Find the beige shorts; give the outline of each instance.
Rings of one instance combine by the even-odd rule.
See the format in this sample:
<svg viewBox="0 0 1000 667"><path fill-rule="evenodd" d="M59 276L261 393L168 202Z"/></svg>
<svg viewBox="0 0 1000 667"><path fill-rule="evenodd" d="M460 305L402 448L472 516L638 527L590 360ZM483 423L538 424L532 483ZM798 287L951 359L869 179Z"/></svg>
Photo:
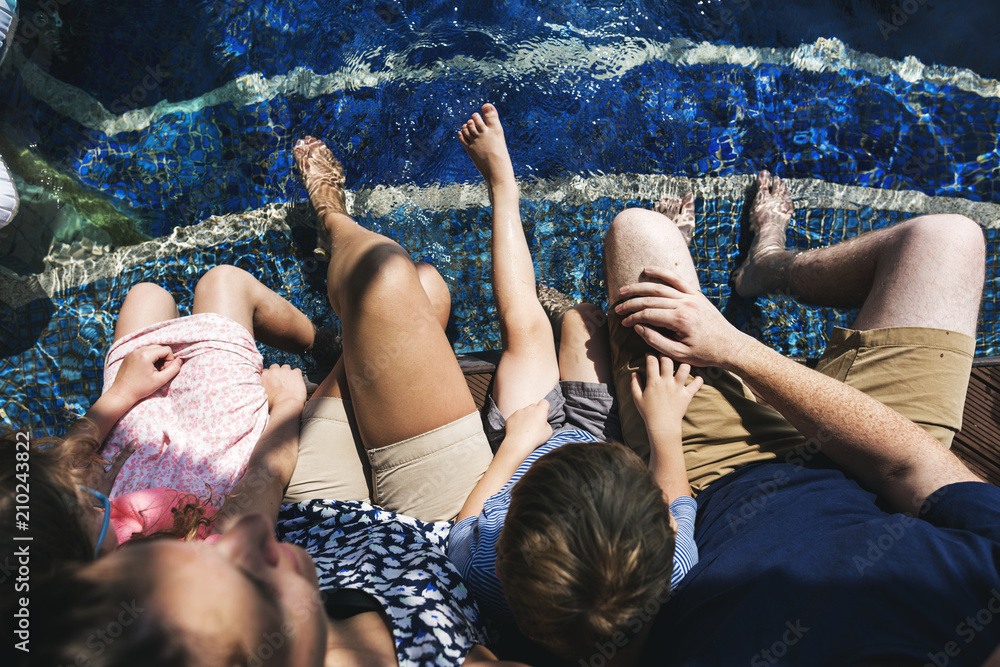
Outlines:
<svg viewBox="0 0 1000 667"><path fill-rule="evenodd" d="M447 521L455 517L491 462L492 455L478 412L413 438L378 449L365 450L358 435L351 403L338 398L321 397L307 402L302 412L298 461L283 502L297 502L314 499L341 500L361 500L374 503L389 510L427 521Z"/></svg>
<svg viewBox="0 0 1000 667"><path fill-rule="evenodd" d="M959 431L975 346L974 339L959 333L927 328L896 328L861 331L835 328L816 370L862 391L905 415L949 447L955 432ZM749 463L774 459L805 443L804 437L776 411L758 402L739 377L717 368L693 369L706 383L692 400L681 426L685 461L692 490L697 493L713 481ZM609 318L614 376L625 443L648 461L649 445L644 423L632 398L629 386L632 371L643 370L648 346L631 328L621 326L621 319L612 311Z"/></svg>

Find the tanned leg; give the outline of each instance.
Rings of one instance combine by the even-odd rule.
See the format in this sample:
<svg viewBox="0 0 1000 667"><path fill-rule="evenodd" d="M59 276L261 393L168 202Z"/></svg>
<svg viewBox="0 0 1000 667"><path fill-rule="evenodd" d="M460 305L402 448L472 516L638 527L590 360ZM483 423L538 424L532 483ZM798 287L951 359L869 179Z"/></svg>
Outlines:
<svg viewBox="0 0 1000 667"><path fill-rule="evenodd" d="M384 447L440 427L475 412L475 404L441 323L441 308L433 304L409 255L394 241L363 228L347 215L343 195L343 168L321 141L308 137L296 144L294 155L311 200L319 216L324 241L329 247L328 293L332 307L342 320L343 366L361 437L367 448Z"/></svg>

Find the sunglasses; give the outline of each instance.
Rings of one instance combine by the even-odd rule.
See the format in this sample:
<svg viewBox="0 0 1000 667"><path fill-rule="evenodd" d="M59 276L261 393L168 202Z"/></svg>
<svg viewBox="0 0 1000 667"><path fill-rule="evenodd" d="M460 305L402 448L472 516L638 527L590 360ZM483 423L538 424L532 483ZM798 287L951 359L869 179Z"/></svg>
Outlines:
<svg viewBox="0 0 1000 667"><path fill-rule="evenodd" d="M110 521L110 501L108 497L102 493L91 488L81 485L77 485L80 489L89 493L94 497L93 507L98 508L102 508L104 512L102 527L97 540L94 555L95 560L98 556L107 533Z"/></svg>

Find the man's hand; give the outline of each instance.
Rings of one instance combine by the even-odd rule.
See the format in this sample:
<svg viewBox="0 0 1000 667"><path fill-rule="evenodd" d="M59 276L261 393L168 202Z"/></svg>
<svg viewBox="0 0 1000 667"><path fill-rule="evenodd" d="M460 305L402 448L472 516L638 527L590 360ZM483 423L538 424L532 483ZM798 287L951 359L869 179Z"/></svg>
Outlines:
<svg viewBox="0 0 1000 667"><path fill-rule="evenodd" d="M633 326L638 335L656 350L676 361L701 367L708 366L726 367L726 360L734 356L745 345L747 337L728 322L722 314L696 287L685 284L675 272L665 268L649 267L642 272L647 280L622 287L619 294L627 299L615 307L616 312L623 317L622 325Z"/></svg>
<svg viewBox="0 0 1000 667"><path fill-rule="evenodd" d="M162 345L150 345L136 350L125 356L112 387L105 393L115 395L131 406L153 393L175 377L181 368L181 359L174 357L171 347Z"/></svg>
<svg viewBox="0 0 1000 667"><path fill-rule="evenodd" d="M552 434L552 429L547 420L549 409L549 404L547 400L543 399L537 403L528 405L519 409L510 415L505 424L505 437L503 442L507 445L508 450L516 449L523 454L522 460L532 452L547 441Z"/></svg>
<svg viewBox="0 0 1000 667"><path fill-rule="evenodd" d="M303 406L307 396L305 384L301 370L287 365L280 366L273 363L268 369L263 370L261 380L268 398L269 408L273 409L276 404L285 401Z"/></svg>
<svg viewBox="0 0 1000 667"><path fill-rule="evenodd" d="M676 435L679 443L682 418L692 398L702 385L704 380L700 377L695 377L690 384L685 386L691 367L687 364L680 364L675 375L673 363L669 357L646 354L646 378L644 387L637 372L632 374L631 389L635 403L646 424L651 440L655 434Z"/></svg>

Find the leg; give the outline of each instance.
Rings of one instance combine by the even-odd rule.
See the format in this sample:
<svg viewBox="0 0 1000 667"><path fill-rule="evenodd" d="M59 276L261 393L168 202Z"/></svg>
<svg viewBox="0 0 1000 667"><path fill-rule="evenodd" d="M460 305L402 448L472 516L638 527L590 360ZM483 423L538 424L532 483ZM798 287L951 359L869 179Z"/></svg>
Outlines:
<svg viewBox="0 0 1000 667"><path fill-rule="evenodd" d="M378 449L420 435L474 413L476 407L441 323L440 313L426 293L419 271L405 251L393 241L361 227L347 215L344 205L342 168L322 142L308 137L295 147L295 156L323 228L323 237L329 245L328 291L331 304L343 322L344 368L360 436L367 449Z"/></svg>
<svg viewBox="0 0 1000 667"><path fill-rule="evenodd" d="M802 253L785 250L785 232L792 210L786 184L764 171L758 177L759 191L749 218L755 237L747 260L736 273L736 289L742 296L754 296L770 291L788 291L809 304L861 307L853 328L861 330L892 327L920 327L944 329L975 336L984 277L984 237L977 223L961 215L926 215L831 246Z"/></svg>
<svg viewBox="0 0 1000 667"><path fill-rule="evenodd" d="M176 303L171 294L158 285L151 283L139 283L130 289L123 303L116 322L113 340L117 340L129 334L156 323L179 317Z"/></svg>
<svg viewBox="0 0 1000 667"><path fill-rule="evenodd" d="M575 306L562 316L559 355L559 376L561 380L609 384L613 382L611 368L610 346L607 327L607 317L596 305L586 303Z"/></svg>
<svg viewBox="0 0 1000 667"><path fill-rule="evenodd" d="M259 341L278 348L297 353L307 350L313 343L315 328L307 316L282 297L265 286L250 274L234 266L222 265L211 269L201 278L196 286L192 313L218 313L241 324Z"/></svg>
<svg viewBox="0 0 1000 667"><path fill-rule="evenodd" d="M442 329L446 328L450 313L450 307L451 301L450 292L443 278L431 264L417 262L416 266L420 282L430 302ZM325 379L320 384L313 394L319 397L332 397L350 401L350 396L343 356L341 356Z"/></svg>
<svg viewBox="0 0 1000 667"><path fill-rule="evenodd" d="M776 412L758 403L738 378L717 368L694 369L706 383L693 398L684 417L682 428L685 462L692 488L697 492L716 479L746 464L775 458L803 443L804 439ZM609 306L619 301L619 287L639 280L646 266L667 266L680 273L683 279L694 285L699 283L682 231L665 216L653 211L630 208L615 218L605 238L605 273L609 291ZM632 399L630 387L631 374L645 370L645 355L652 351L636 333L621 324L621 319L612 309L609 314L609 332L612 355L612 369L624 442L648 462L649 447L645 424Z"/></svg>
<svg viewBox="0 0 1000 667"><path fill-rule="evenodd" d="M450 291L442 276L432 265L421 262L416 264L418 277L442 328L445 329L450 315L451 298Z"/></svg>
<svg viewBox="0 0 1000 667"><path fill-rule="evenodd" d="M759 191L749 219L755 236L748 259L736 275L737 290L748 297L770 290L783 290L817 304L860 307L852 331L836 329L816 369L864 392L903 414L948 446L960 427L975 342L980 299L984 282L985 245L981 228L974 222L960 215L926 215L828 247L801 253L784 250L785 232L791 213L791 201L784 183L763 171L758 177Z"/></svg>
<svg viewBox="0 0 1000 667"><path fill-rule="evenodd" d="M493 397L502 415L506 417L518 409L544 398L560 378L551 325L537 297L534 269L520 220L518 189L497 111L491 104L482 106L482 116L475 114L462 128L459 138L488 186L493 207L491 244L493 289L498 311L503 352L494 377Z"/></svg>

